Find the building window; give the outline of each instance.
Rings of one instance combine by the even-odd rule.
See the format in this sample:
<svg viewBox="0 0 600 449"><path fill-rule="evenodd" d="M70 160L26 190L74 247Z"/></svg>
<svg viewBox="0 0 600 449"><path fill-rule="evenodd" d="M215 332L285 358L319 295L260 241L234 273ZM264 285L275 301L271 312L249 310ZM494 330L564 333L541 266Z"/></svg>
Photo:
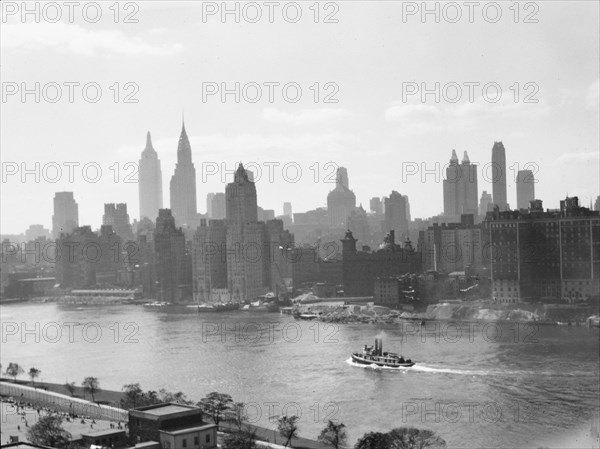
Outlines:
<svg viewBox="0 0 600 449"><path fill-rule="evenodd" d="M206 436L206 443L210 443L210 433L207 433Z"/></svg>
<svg viewBox="0 0 600 449"><path fill-rule="evenodd" d="M183 439L182 442L182 446L183 448L187 448L187 439Z"/></svg>
<svg viewBox="0 0 600 449"><path fill-rule="evenodd" d="M196 436L194 438L194 445L197 446L199 445L199 438L200 437Z"/></svg>

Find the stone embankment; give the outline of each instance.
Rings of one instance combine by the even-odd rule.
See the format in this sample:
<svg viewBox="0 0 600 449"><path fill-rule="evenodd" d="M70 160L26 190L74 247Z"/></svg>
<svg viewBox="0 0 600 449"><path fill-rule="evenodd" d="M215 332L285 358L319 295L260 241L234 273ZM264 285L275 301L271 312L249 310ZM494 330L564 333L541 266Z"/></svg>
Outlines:
<svg viewBox="0 0 600 449"><path fill-rule="evenodd" d="M373 323L394 324L404 320L418 320L422 321L433 320L475 321L494 322L502 321L517 322L534 322L540 324L586 324L586 320L589 315L587 309L575 307L554 307L545 305L523 304L500 304L487 301L475 302L444 302L427 306L426 310L421 312L396 310L371 304L361 305L318 305L314 304L306 305L297 305L294 310L294 315L299 318L317 315L317 320L325 322L340 323Z"/></svg>

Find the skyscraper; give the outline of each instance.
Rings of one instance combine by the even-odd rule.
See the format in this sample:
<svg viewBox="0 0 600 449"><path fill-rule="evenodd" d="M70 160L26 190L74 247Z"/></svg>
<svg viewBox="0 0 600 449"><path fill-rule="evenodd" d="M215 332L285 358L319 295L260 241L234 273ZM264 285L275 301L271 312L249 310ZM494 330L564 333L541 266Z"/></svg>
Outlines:
<svg viewBox="0 0 600 449"><path fill-rule="evenodd" d="M370 210L371 212L377 214L375 215L379 215L383 213L383 207L381 199L378 197L374 197L370 199Z"/></svg>
<svg viewBox="0 0 600 449"><path fill-rule="evenodd" d="M170 205L172 213L177 225L182 226L194 227L197 219L196 178L195 168L192 161L192 156L190 143L183 123L181 133L178 144L177 155L177 161L174 174L171 179L170 184Z"/></svg>
<svg viewBox="0 0 600 449"><path fill-rule="evenodd" d="M123 239L133 239L132 229L129 220L129 216L127 212L127 204L123 203L116 204L108 203L104 205L103 225L111 225L116 234Z"/></svg>
<svg viewBox="0 0 600 449"><path fill-rule="evenodd" d="M159 299L170 302L182 302L191 298L192 271L191 266L191 255L186 250L185 236L181 228L176 227L175 221L170 209L160 209L156 222L154 234L157 288Z"/></svg>
<svg viewBox="0 0 600 449"><path fill-rule="evenodd" d="M446 170L446 177L443 181L444 209L444 215L455 216L465 214L478 215L478 194L476 165L470 163L467 152L465 151L461 164L458 163L458 159L455 150L453 150L449 165Z"/></svg>
<svg viewBox="0 0 600 449"><path fill-rule="evenodd" d="M207 194L207 214L209 219L225 219L226 213L226 204L225 195L222 191L217 193L211 193Z"/></svg>
<svg viewBox="0 0 600 449"><path fill-rule="evenodd" d="M139 193L140 220L144 218L148 218L154 221L158 214L158 210L163 207L162 177L161 164L156 151L152 145L150 132L148 130L147 137L146 146L141 155L139 163L139 182L138 180Z"/></svg>
<svg viewBox="0 0 600 449"><path fill-rule="evenodd" d="M290 218L292 218L292 204L289 202L284 202L283 205L283 215L287 216Z"/></svg>
<svg viewBox="0 0 600 449"><path fill-rule="evenodd" d="M533 172L530 170L520 170L517 174L516 182L517 198L517 209L528 209L531 201L535 199L535 181Z"/></svg>
<svg viewBox="0 0 600 449"><path fill-rule="evenodd" d="M384 198L385 208L385 218L382 224L384 232L394 231L395 235L403 240L408 237L408 222L409 222L407 213L408 211L407 205L409 197L401 195L398 191L392 191L391 196Z"/></svg>
<svg viewBox="0 0 600 449"><path fill-rule="evenodd" d="M219 295L220 291L227 289L226 231L225 220L211 220L201 219L200 223L195 232L192 243L193 298L196 303L210 302L214 299L219 302L224 302L224 297L229 295Z"/></svg>
<svg viewBox="0 0 600 449"><path fill-rule="evenodd" d="M234 175L234 181L226 185L226 217L228 226L232 226L236 225L240 226L246 223L253 223L257 222L257 196L255 184L250 179L247 172L240 163L238 168Z"/></svg>
<svg viewBox="0 0 600 449"><path fill-rule="evenodd" d="M226 237L227 259L227 282L230 295L232 300L237 302L258 297L266 292L265 285L266 281L264 245L266 234L265 225L257 221L257 197L255 185L250 179L241 162L234 176L234 181L226 185L226 217L227 233Z"/></svg>
<svg viewBox="0 0 600 449"><path fill-rule="evenodd" d="M336 188L329 192L327 199L327 208L330 224L334 226L346 226L348 215L356 208L356 198L354 193L349 188L348 174L346 168L338 166L336 178Z"/></svg>
<svg viewBox="0 0 600 449"><path fill-rule="evenodd" d="M485 217L487 212L492 211L493 207L493 202L492 195L488 193L485 189L482 193L479 204L479 215L483 217Z"/></svg>
<svg viewBox="0 0 600 449"><path fill-rule="evenodd" d="M61 233L71 233L74 229L78 227L78 205L74 198L73 192L56 192L54 199L54 211L52 219L53 225L52 232L53 238L58 238Z"/></svg>
<svg viewBox="0 0 600 449"><path fill-rule="evenodd" d="M207 216L209 219L212 218L212 203L215 196L215 193L211 192L207 194L206 198Z"/></svg>
<svg viewBox="0 0 600 449"><path fill-rule="evenodd" d="M506 152L502 142L495 142L492 149L492 171L491 176L493 187L492 186L493 204L499 207L500 211L508 210L507 197L506 172Z"/></svg>

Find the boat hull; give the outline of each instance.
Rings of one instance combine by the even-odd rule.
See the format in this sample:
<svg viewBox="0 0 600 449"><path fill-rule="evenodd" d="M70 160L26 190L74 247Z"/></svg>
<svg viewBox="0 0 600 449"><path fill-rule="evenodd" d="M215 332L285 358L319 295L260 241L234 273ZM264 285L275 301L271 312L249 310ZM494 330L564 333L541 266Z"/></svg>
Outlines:
<svg viewBox="0 0 600 449"><path fill-rule="evenodd" d="M360 355L356 354L352 354L352 358L353 362L366 365L371 365L375 364L375 365L383 367L402 368L406 368L414 366L416 362L402 362L404 363L396 362L386 362L382 360L372 359L366 359Z"/></svg>

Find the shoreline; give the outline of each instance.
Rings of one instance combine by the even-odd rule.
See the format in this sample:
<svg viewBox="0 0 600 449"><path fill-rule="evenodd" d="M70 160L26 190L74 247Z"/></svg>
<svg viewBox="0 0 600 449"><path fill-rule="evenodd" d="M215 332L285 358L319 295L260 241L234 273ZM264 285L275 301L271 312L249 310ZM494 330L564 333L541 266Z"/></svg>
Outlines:
<svg viewBox="0 0 600 449"><path fill-rule="evenodd" d="M323 311L314 321L342 324L399 324L404 321L435 322L493 323L510 323L552 326L587 327L599 327L597 322L589 323L590 316L578 319L566 318L561 319L545 318L521 319L493 317L488 318L463 316L459 317L446 316L442 317L431 316L426 310L422 312L411 312L375 305L375 307L384 307L390 310L385 314L363 314L365 313L339 315L334 306L317 303L297 304L290 307L306 310L313 308L331 308L328 312ZM535 307L544 307L544 304L523 303L519 304L500 304L485 300L453 302L456 300L428 304L427 307L467 307L473 310L496 311L501 310L522 312ZM131 306L142 306L147 300L90 303L61 303L54 297L23 298L7 298L0 300L1 305L21 304L25 303L34 304L55 304L67 307L80 307ZM239 309L224 311L199 312L190 308L190 313L215 316L224 313L246 315L249 311ZM184 309L190 304L173 304L165 307L167 309ZM281 311L269 312L265 310L256 310L249 313L264 314L281 314ZM568 310L582 310L575 306L564 308Z"/></svg>

